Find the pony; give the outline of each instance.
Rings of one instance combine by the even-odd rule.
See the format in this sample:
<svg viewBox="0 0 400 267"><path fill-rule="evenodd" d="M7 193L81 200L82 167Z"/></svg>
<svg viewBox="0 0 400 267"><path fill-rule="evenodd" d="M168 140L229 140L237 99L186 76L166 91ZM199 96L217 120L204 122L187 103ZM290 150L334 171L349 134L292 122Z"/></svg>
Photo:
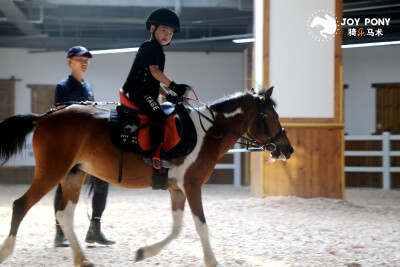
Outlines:
<svg viewBox="0 0 400 267"><path fill-rule="evenodd" d="M3 165L9 158L23 148L27 134L33 131L33 147L36 165L34 179L30 187L22 197L14 201L9 234L0 247L0 263L4 262L14 249L19 225L30 208L61 181L63 193L60 208L56 215L63 231L70 242L75 266L94 266L93 262L86 257L73 230L73 221L74 213L86 175L91 174L112 184L128 188L138 189L151 187L153 168L143 162L141 155L130 152L121 152L110 140L109 124L110 110L81 105L71 105L64 109L39 115L34 114L16 115L3 120L0 124L0 161ZM135 261L140 261L157 254L181 232L184 207L187 200L192 212L193 219L203 247L205 266L222 266L216 259L210 244L207 225L203 210L201 188L208 180L218 160L245 134L250 145L259 147L271 153L271 157L284 160L289 159L294 150L286 134L279 121L279 117L274 108L274 103L270 98L273 88L260 90L259 94L241 93L223 99L208 106L197 109L187 107L196 128L197 142L193 151L184 158L173 159L175 166L168 171L168 188L171 200L173 223L172 230L166 238L157 243L139 248L136 253ZM122 179L119 183L119 159L120 155L125 163L122 168Z"/></svg>

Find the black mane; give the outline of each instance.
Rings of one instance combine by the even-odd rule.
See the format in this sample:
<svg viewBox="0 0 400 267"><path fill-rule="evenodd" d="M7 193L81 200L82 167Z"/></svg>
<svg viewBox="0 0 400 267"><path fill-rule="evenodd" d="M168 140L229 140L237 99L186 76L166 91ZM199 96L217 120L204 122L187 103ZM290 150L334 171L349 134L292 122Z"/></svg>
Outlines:
<svg viewBox="0 0 400 267"><path fill-rule="evenodd" d="M228 107L231 107L232 110L237 108L236 107L234 104L235 103L239 100L242 99L252 99L253 95L248 92L243 92L241 93L237 93L233 95L226 97L224 97L210 104L210 108L215 111L222 111L226 112Z"/></svg>
<svg viewBox="0 0 400 267"><path fill-rule="evenodd" d="M243 99L243 101L249 101L253 99L256 95L251 94L250 92L240 92L242 93L238 93L225 97L224 97L210 104L210 108L215 111L217 112L219 111L228 112L237 108L237 106L233 103L235 103L239 100ZM270 106L275 107L276 103L273 99L269 98L270 99L267 99L264 105L265 107L269 107ZM264 96L266 90L262 89L258 94L259 97Z"/></svg>

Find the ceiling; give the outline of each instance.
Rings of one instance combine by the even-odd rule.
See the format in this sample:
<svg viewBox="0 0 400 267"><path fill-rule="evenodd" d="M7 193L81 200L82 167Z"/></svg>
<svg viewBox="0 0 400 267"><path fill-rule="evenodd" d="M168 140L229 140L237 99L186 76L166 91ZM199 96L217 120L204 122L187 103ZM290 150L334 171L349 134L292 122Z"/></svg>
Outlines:
<svg viewBox="0 0 400 267"><path fill-rule="evenodd" d="M63 51L67 48L79 44L85 46L91 50L132 47L137 46L150 36L145 29L144 24L148 13L158 7L168 7L174 10L180 15L183 32L178 34L174 38L174 45L167 49L171 51L241 51L248 45L232 43L232 39L252 37L253 27L253 0L122 0L0 0L0 47L15 47L28 48L31 52L54 51ZM361 42L395 40L400 40L400 0L344 0L344 18L360 17L362 22L365 17L371 18L378 17L391 17L390 27L383 27L383 37L374 37L356 38L348 36L348 30L345 26L343 33L344 44Z"/></svg>

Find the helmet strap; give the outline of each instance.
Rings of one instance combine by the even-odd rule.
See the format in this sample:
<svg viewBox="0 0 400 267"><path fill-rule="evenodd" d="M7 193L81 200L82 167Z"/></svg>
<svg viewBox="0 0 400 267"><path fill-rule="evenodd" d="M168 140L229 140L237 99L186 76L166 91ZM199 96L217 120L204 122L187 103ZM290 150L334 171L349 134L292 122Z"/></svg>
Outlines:
<svg viewBox="0 0 400 267"><path fill-rule="evenodd" d="M156 27L154 29L152 33L151 31L151 40L156 40L155 37L155 33L158 27L158 24L153 25Z"/></svg>

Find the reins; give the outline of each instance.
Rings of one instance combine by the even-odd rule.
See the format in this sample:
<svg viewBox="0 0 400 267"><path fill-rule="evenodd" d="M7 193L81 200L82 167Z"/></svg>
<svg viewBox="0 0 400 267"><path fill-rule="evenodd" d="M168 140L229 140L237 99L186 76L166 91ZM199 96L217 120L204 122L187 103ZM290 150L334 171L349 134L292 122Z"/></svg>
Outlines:
<svg viewBox="0 0 400 267"><path fill-rule="evenodd" d="M254 97L258 107L259 115L258 123L256 133L251 139L236 132L219 124L215 120L215 116L213 111L208 105L204 103L199 100L196 93L193 88L190 88L196 98L183 97L183 99L193 110L197 112L199 117L199 121L203 131L211 138L216 139L220 139L222 136L222 131L229 133L245 141L245 142L238 141L237 144L245 145L247 151L259 151L260 149L265 150L272 152L276 150L276 146L274 142L279 139L282 135L286 133L286 131L283 127L280 132L274 137L271 132L267 122L267 115L263 113L263 109L269 105L263 105L258 97ZM111 104L118 105L118 102L104 102L84 101L76 102L70 101L68 102L60 103L56 109L52 109L40 116L42 117L71 105L76 104L91 106L109 105ZM202 118L206 120L214 126L217 130L217 134L213 134L206 129L203 123ZM201 112L199 105L196 109L189 101L193 101L203 105L209 112L211 116L211 118ZM256 141L257 136L259 136L263 132L268 136L268 143L264 144Z"/></svg>
<svg viewBox="0 0 400 267"><path fill-rule="evenodd" d="M186 103L194 110L198 113L199 117L200 124L204 132L210 137L214 139L218 139L222 137L221 130L229 133L237 137L246 141L247 142L236 142L239 144L245 145L247 150L251 151L251 148L266 150L272 152L276 150L276 146L273 142L281 137L286 132L283 128L277 136L273 137L266 120L267 118L263 111L263 106L260 99L257 97L255 97L257 104L259 113L259 117L256 135L251 139L233 131L215 122L215 117L214 113L210 107L206 104L202 103L198 98L193 88L190 88L195 95L195 99L191 98L183 97ZM210 113L213 119L211 119L207 116L201 112L199 107L195 108L188 100L194 101L201 104L205 106ZM218 130L218 134L215 135L206 130L202 122L202 117L212 124ZM261 134L262 128L262 124L264 124L264 133L266 133L268 137L269 143L263 144L255 140L258 135Z"/></svg>

